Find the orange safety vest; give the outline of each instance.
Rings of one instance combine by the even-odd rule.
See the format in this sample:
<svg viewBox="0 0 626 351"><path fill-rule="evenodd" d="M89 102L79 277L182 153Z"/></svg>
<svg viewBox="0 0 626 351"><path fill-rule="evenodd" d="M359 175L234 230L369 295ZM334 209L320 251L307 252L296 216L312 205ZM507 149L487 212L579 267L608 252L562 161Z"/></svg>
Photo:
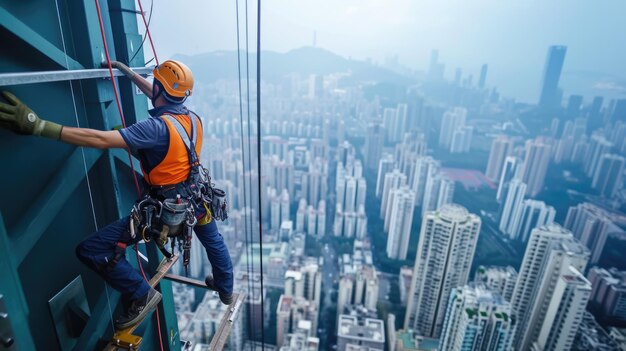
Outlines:
<svg viewBox="0 0 626 351"><path fill-rule="evenodd" d="M173 115L167 114L159 117L165 122L169 133L169 145L167 153L163 160L149 172L146 172L142 164L142 172L147 183L154 186L174 185L182 182L188 179L191 168L189 155L187 149L188 145L194 144L196 153L199 161L202 144L202 125L200 120L197 116L193 115L195 123L192 134L191 127L191 115L182 114L178 115Z"/></svg>

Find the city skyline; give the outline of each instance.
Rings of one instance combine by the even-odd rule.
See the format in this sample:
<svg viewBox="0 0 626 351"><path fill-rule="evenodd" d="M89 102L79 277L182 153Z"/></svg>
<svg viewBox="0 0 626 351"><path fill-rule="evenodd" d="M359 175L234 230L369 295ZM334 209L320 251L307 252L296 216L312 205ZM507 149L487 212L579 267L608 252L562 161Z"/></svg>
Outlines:
<svg viewBox="0 0 626 351"><path fill-rule="evenodd" d="M161 65L170 56L193 72L193 92L176 111L199 116L203 138L198 158L215 189L224 190L224 206L210 206L220 232L213 236L228 248L234 283L231 305L223 292L210 291L221 278L212 277L216 254L196 237L172 237L166 248L182 257L175 263L157 266L162 257L157 248L168 229L156 216L135 247L120 258L155 279L169 273L155 288L163 295L157 311L135 331L145 338L142 347L201 351L220 341L230 351L447 351L520 350L618 351L626 346L626 78L621 77L626 51L619 42L626 26L620 19L626 4L612 0L597 4L575 4L565 0L503 3L494 0L434 2L350 0L341 3L276 0L262 3L262 37L256 37L257 4L245 1L202 3L191 0L167 10L160 1L144 5L156 47L142 37L143 19L129 2L121 10L103 1L102 33L90 25L85 36L77 34L84 8L68 1L52 17L42 10L40 26L30 26L33 17L20 15L31 5L16 3L0 7L0 14L16 19L0 26L0 34L17 40L17 49L0 54L0 80L34 112L62 125L109 129L123 112L134 127L159 122L161 108L147 112L151 101L121 75L108 81L76 78L109 70L90 71L101 52L100 39L109 37L108 56L139 67L158 54ZM0 140L12 147L0 155L10 171L3 174L7 201L0 205L0 262L0 315L11 315L0 327L1 342L9 335L29 349L89 349L109 337L115 316L126 299L80 264L72 251L87 233L125 214L135 199L132 156L13 135L0 128ZM41 172L18 171L26 155L36 161ZM0 101L0 122L19 109ZM62 70L46 72L42 62L52 59ZM171 27L171 19L185 14L185 25ZM135 156L145 171L144 149ZM48 275L37 274L42 266L51 267ZM56 259L42 253L50 247ZM67 218L77 218L68 231ZM257 39L263 51L255 56ZM197 184L181 183L186 191Z"/></svg>
<svg viewBox="0 0 626 351"><path fill-rule="evenodd" d="M569 49L561 83L567 95L574 93L587 95L594 91L598 94L624 94L626 85L621 63L626 61L626 51L615 45L602 45L603 41L614 37L615 33L626 32L626 27L617 14L626 10L626 4L617 0L594 3L579 3L575 4L562 0L547 3L539 1L508 3L484 0L477 4L455 0L447 2L429 1L416 3L405 0L386 2L378 0L317 3L278 1L264 4L264 27L262 31L263 49L283 53L300 47L313 45L313 38L315 33L317 47L324 48L345 57L360 60L372 59L381 64L397 55L401 64L415 70L427 72L431 50L438 49L446 66L446 78L453 79L457 66L466 74L471 73L478 82L482 64L488 64L487 87L498 86L505 96L533 104L539 100L541 82L546 55L545 48L551 45L566 45ZM155 45L169 58L179 54L191 55L223 50L236 50L235 21L235 5L226 1L207 4L191 2L166 11L157 2L154 7L154 23L164 23L170 15L202 16L202 20L190 21L189 27L177 29L154 26ZM250 38L256 35L256 6L249 6ZM330 16L321 9L329 7L336 8ZM586 31L580 33L578 23L587 23ZM243 24L244 3L240 3ZM209 33L209 40L198 33ZM254 46L250 41L250 50L255 52ZM219 37L211 33L222 33ZM589 17L589 13L599 14Z"/></svg>
<svg viewBox="0 0 626 351"><path fill-rule="evenodd" d="M240 271L248 269L243 263L261 259L270 266L261 273L271 287L263 295L271 302L283 290L276 312L280 329L276 331L276 344L291 348L303 342L321 349L336 341L343 351L359 345L381 346L381 325L386 323L388 343L401 335L442 345L464 335L462 329L444 330L451 315L462 316L447 303L452 290L471 284L486 284L484 296L502 295L491 300L502 310L487 318L509 323L502 314L527 321L528 329L513 324L499 331L507 337L484 342L504 349L510 344L523 348L574 344L581 323L573 314L543 313L566 300L581 314L591 293L585 268L598 264L607 252L607 243L614 238L626 239L626 234L618 225L624 177L622 167L624 144L619 138L626 133L626 120L620 111L620 101L602 102L598 112L592 107L599 99L575 96L558 98L557 105L537 106L539 129L532 119L518 120L496 117L485 106L504 106L507 100L480 88L481 80L461 79L449 80L441 75L439 55L434 50L429 75L423 78L420 95L409 91L388 96L386 104L363 94L364 87L341 81L353 72L277 74L264 81L267 106L261 125L238 120L237 97L228 94L235 86L227 80L211 82L201 89L221 91L228 99L201 106L215 118L206 120L207 132L227 153L209 156L211 166L221 172L213 179L233 184L237 194L232 217L256 235L257 200L248 201L249 210L242 209L246 197L261 197L265 254L248 257L240 251ZM245 159L246 148L232 141L245 136L248 126L253 134L261 130L261 170L263 187L260 193L245 195L237 185L249 179L256 183L255 161L237 172L226 171ZM567 200L563 209L553 188L566 175L553 173L557 166L585 177L590 197L583 198L605 208L586 215L588 206L575 197ZM555 257L567 257L576 251L582 255L574 272L551 255L525 259L524 250L533 246L545 251L545 244L534 238L540 230L560 233L568 238L563 249L554 245ZM298 284L302 260L316 262L325 296L314 306L297 299L286 299L306 286ZM539 268L554 259L550 277L558 289L529 274L524 259ZM444 83L463 92L459 95L445 95L432 88ZM497 242L500 248L487 257L485 240ZM611 133L591 125L613 123L617 126ZM567 338L540 331L567 329ZM540 293L547 301L522 302ZM552 79L551 92L559 91L558 79ZM403 276L400 286L391 283L397 274ZM472 164L463 158L481 157ZM258 334L247 333L254 340L260 341ZM467 330L477 330L474 324L467 324ZM369 341L353 338L360 333ZM561 109L557 119L548 117ZM524 112L515 110L515 119ZM479 321L483 318L479 301Z"/></svg>

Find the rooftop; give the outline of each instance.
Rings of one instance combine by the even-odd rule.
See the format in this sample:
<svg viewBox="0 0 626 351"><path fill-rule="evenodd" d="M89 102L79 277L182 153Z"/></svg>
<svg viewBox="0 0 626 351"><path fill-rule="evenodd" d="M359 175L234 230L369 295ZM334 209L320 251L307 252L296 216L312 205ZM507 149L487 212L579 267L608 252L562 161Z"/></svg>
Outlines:
<svg viewBox="0 0 626 351"><path fill-rule="evenodd" d="M421 336L417 336L413 331L409 330L400 330L396 332L396 337L397 341L401 342L404 349L407 350L433 351L437 351L439 347L439 339L426 338Z"/></svg>
<svg viewBox="0 0 626 351"><path fill-rule="evenodd" d="M373 342L383 343L385 342L384 331L384 325L383 320L367 318L360 321L356 316L341 315L339 321L338 336L346 338L362 340Z"/></svg>
<svg viewBox="0 0 626 351"><path fill-rule="evenodd" d="M453 204L447 204L440 207L438 211L440 216L446 219L453 221L460 221L468 217L469 213L467 209L461 205Z"/></svg>

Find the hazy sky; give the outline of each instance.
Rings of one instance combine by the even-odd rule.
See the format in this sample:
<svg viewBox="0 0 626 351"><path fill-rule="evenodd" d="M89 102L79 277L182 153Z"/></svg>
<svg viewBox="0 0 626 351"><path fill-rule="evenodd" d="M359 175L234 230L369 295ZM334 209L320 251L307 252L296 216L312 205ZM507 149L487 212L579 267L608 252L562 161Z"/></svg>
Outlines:
<svg viewBox="0 0 626 351"><path fill-rule="evenodd" d="M562 83L565 93L591 94L586 89L592 86L608 89L615 96L624 96L626 73L626 0L330 0L264 0L262 4L262 49L282 52L312 44L313 32L317 31L317 45L341 55L358 59L371 58L382 63L388 55L398 55L400 63L415 69L426 70L431 50L435 48L440 50L440 60L446 64L446 76L452 77L457 66L462 68L464 74L473 74L475 82L482 63L489 63L488 85L498 87L503 94L524 101L536 102L548 45L559 44L568 46ZM235 0L187 0L171 1L155 0L151 31L160 57L168 57L176 53L192 54L218 50L232 50L236 48ZM250 50L255 51L256 1L249 1ZM240 0L242 46L245 1ZM150 3L144 0L144 9Z"/></svg>

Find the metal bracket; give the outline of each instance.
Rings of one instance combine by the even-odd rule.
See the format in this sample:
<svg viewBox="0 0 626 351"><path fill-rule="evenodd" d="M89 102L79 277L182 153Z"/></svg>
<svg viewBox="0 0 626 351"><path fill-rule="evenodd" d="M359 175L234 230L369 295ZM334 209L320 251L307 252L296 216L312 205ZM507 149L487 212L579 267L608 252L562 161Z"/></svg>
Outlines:
<svg viewBox="0 0 626 351"><path fill-rule="evenodd" d="M195 279L182 276L174 274L169 273L164 276L164 279L167 279L175 282L184 284L192 286L206 289L211 290L206 284L204 281L202 281Z"/></svg>
<svg viewBox="0 0 626 351"><path fill-rule="evenodd" d="M123 330L115 331L112 339L102 351L114 351L120 349L137 350L141 344L142 337L132 334L141 323L143 319L138 322L138 323ZM154 288L171 268L178 259L178 255L173 255L171 259L166 258L162 260L156 272L150 280L149 285Z"/></svg>
<svg viewBox="0 0 626 351"><path fill-rule="evenodd" d="M8 313L6 311L5 306L4 299L2 294L0 294L0 345L3 350L14 350L15 337L14 336L10 322Z"/></svg>
<svg viewBox="0 0 626 351"><path fill-rule="evenodd" d="M100 69L63 70L55 71L26 72L6 73L0 73L0 86L10 86L26 84L30 84L50 82L105 78L110 78L110 71L106 68ZM148 67L137 67L131 68L133 71L141 75L150 75L155 67L153 65ZM114 76L121 76L125 74L117 69L113 69Z"/></svg>

